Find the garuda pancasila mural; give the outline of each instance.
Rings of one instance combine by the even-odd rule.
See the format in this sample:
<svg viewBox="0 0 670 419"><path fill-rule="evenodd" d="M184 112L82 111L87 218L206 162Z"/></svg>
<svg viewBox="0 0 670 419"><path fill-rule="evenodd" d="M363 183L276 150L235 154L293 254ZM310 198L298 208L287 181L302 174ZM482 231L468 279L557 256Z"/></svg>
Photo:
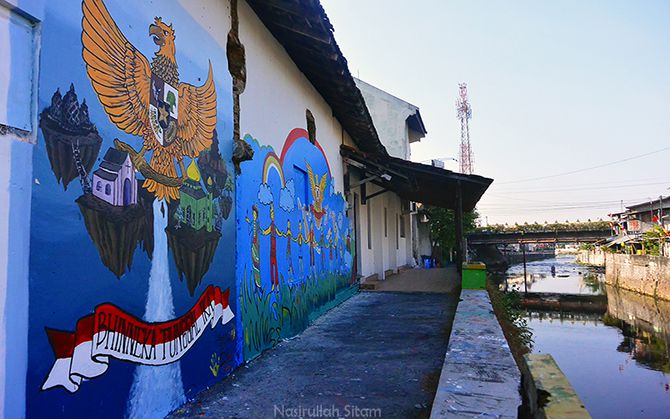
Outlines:
<svg viewBox="0 0 670 419"><path fill-rule="evenodd" d="M126 133L143 137L143 145L138 152L127 144L115 139L115 147L130 154L134 166L146 177L142 187L154 193L159 200L164 199L168 201L179 198L179 189L186 175L183 157L194 158L211 145L212 134L216 126L216 92L210 63L207 81L199 87L180 81L176 59L175 32L171 25L164 24L159 16L149 28L149 33L159 48L151 62L127 40L112 18L101 0L83 1L83 29L82 34L83 56L92 85L111 120ZM145 154L152 151L150 162L146 161ZM177 176L177 165L181 175Z"/></svg>

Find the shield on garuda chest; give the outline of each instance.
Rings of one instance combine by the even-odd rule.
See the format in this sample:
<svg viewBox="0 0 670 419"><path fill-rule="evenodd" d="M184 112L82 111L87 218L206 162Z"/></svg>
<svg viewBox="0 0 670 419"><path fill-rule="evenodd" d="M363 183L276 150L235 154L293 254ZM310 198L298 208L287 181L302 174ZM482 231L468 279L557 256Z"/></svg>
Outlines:
<svg viewBox="0 0 670 419"><path fill-rule="evenodd" d="M157 140L162 146L166 146L172 143L176 136L178 120L178 105L179 97L177 89L166 82L159 76L152 74L151 82L149 114L152 129Z"/></svg>

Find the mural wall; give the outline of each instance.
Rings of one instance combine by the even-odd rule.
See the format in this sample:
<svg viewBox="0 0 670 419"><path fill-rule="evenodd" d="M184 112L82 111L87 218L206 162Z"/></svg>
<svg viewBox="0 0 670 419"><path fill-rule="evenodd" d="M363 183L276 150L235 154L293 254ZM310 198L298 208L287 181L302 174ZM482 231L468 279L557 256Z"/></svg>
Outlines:
<svg viewBox="0 0 670 419"><path fill-rule="evenodd" d="M329 163L318 141L313 144L308 140L308 133L303 129L293 129L286 139L281 150L276 152L272 147L262 145L248 134L245 138L255 152L253 160L242 163L242 174L238 177L236 201L237 213L237 271L240 309L244 335L244 358L248 361L283 338L290 337L300 332L327 307L347 296L352 282L353 240L354 235L346 214L346 202L341 193L336 193Z"/></svg>
<svg viewBox="0 0 670 419"><path fill-rule="evenodd" d="M116 0L84 0L80 2L48 2L42 30L39 136L34 156L34 180L31 218L29 367L27 385L27 413L29 417L160 417L233 370L242 360L242 337L235 274L235 249L222 244L235 242L234 179L229 163L232 147L232 91L225 50L204 29L176 2L128 2Z"/></svg>

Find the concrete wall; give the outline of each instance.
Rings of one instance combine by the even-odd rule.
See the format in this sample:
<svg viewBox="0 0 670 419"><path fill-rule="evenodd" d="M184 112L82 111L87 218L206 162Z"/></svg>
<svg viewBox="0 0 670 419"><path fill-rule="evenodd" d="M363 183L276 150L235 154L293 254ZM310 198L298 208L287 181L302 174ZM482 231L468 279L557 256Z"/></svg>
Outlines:
<svg viewBox="0 0 670 419"><path fill-rule="evenodd" d="M36 147L12 143L11 161L32 174L13 168L10 191L18 194L9 207L14 225L11 229L12 273L26 288L7 302L6 311L18 321L12 324L12 339L21 353L7 361L24 376L3 387L23 412L5 417L133 417L162 416L233 370L241 361L241 331L234 266L235 210L232 204L232 137L232 81L228 69L225 40L231 22L228 2L128 2L116 0L85 0L68 2L19 2L19 8L39 4L41 39L39 89L37 93L39 120ZM91 176L108 149L123 147L146 165L138 175L138 202L116 208L87 192L78 164ZM217 212L205 214L218 226L213 231L195 230L179 217L184 186L174 183L185 171L175 160L194 167L188 179ZM151 108L160 94L168 91L167 82L194 93L169 106L181 143L165 131L159 135L151 121ZM176 81L149 69L158 46L149 34L150 24L161 28L162 36L173 39L179 77ZM15 264L22 262L20 229L30 229L29 281ZM30 212L18 197L19 185L33 190ZM158 154L137 155L142 146L168 153L171 157L161 161ZM178 130L189 125L199 127L197 136ZM28 329L21 322L21 307L28 311ZM22 348L20 338L27 333L28 345ZM160 100L168 105L167 95Z"/></svg>
<svg viewBox="0 0 670 419"><path fill-rule="evenodd" d="M647 295L666 300L670 300L670 258L658 256L615 254L606 254L606 271L605 282L608 284Z"/></svg>
<svg viewBox="0 0 670 419"><path fill-rule="evenodd" d="M28 278L29 240L32 170L32 153L35 146L12 134L0 134L0 377L2 384L0 394L0 411L3 417L21 417L24 411L25 387L25 374L27 367L28 337Z"/></svg>
<svg viewBox="0 0 670 419"><path fill-rule="evenodd" d="M417 243L417 263L421 263L421 256L432 256L432 245L430 239L430 222L417 222L417 235L416 239Z"/></svg>
<svg viewBox="0 0 670 419"><path fill-rule="evenodd" d="M339 147L348 137L340 124L332 115L332 110L246 3L242 1L239 5L239 36L246 52L246 85L240 99L240 131L254 152L253 160L241 163L241 174L237 178L237 275L244 335L244 359L250 360L283 339L299 334L325 307L351 295L352 270L356 247L353 226L347 214L347 203L343 195L343 163ZM308 110L314 118L316 128L314 143L310 141L306 116Z"/></svg>
<svg viewBox="0 0 670 419"><path fill-rule="evenodd" d="M605 253L600 249L596 249L594 250L579 250L576 257L576 262L582 264L594 266L605 267Z"/></svg>
<svg viewBox="0 0 670 419"><path fill-rule="evenodd" d="M32 156L37 133L37 89L39 74L40 21L43 17L43 3L36 1L20 5L18 1L10 0L9 3L0 1L0 47L3 57L0 63L0 390L0 416L8 418L19 418L25 416L26 375L28 360L28 314L31 187L33 180Z"/></svg>
<svg viewBox="0 0 670 419"><path fill-rule="evenodd" d="M410 137L406 119L417 112L417 107L394 96L361 80L356 79L356 84L362 93L371 115L380 140L391 156L406 159L410 159ZM417 133L413 133L412 140L417 142L419 139Z"/></svg>
<svg viewBox="0 0 670 419"><path fill-rule="evenodd" d="M228 32L232 28L230 2L182 1L129 3L118 0L86 0L60 3L36 0L0 2L0 44L6 57L0 64L0 366L0 411L4 417L93 417L102 414L113 417L160 417L234 370L246 358L299 331L349 290L356 246L343 195L343 165L338 146L352 142L333 115L331 109L244 2L239 2L239 36L246 49L246 89L240 97L240 131L256 152L256 159L242 164L242 175L235 179L231 162L233 131L233 84L226 53ZM158 133L145 98L159 95L169 75L151 74L150 63L159 47L148 33L151 24L166 32L173 30L179 81L185 89L199 89L201 104L178 109L177 126L198 125L201 139L184 149L165 132ZM122 148L134 156L138 173L138 203L113 209L86 192L86 178L76 164L90 176L110 147ZM286 290L278 276L289 282L287 259L271 264L271 241L277 240L276 259L287 255L287 218L280 213L291 205L283 198L290 191L295 199L291 233L308 236L307 225L312 226L313 264L308 249L303 253L305 270L326 277L317 288L297 280ZM401 202L395 197L380 196L371 206L374 222L381 223L382 208L387 208L389 238L382 245L382 229L375 225L376 252L364 269L371 272L407 263L407 242L392 240ZM185 174L189 166L187 184L212 207L213 231L197 230L183 220L181 198L187 186L175 182ZM259 340L244 327L274 315L274 302L282 307L280 323ZM288 187L283 162L307 171L307 179ZM316 117L317 143L310 144L305 133L307 108ZM171 158L161 160L160 153L137 154L143 145L158 151L170 147ZM72 127L59 111L81 116ZM25 28L10 28L9 19L30 22ZM130 79L119 63L132 66L136 78ZM253 202L257 204L259 229L254 228ZM296 190L306 190L299 209ZM132 59L109 56L124 50ZM67 94L72 106L60 107ZM274 221L269 213L271 205L278 215ZM141 92L140 98L123 96ZM246 336L254 346L245 347Z"/></svg>
<svg viewBox="0 0 670 419"><path fill-rule="evenodd" d="M343 162L339 152L341 144L346 141L347 134L333 115L332 110L301 71L297 68L284 49L261 22L246 2L240 1L239 6L240 25L239 36L245 48L247 81L244 91L240 98L240 131L242 135L248 134L280 153L288 135L294 128L306 129L306 109L310 110L314 117L316 126L316 137L329 164L336 192L343 192Z"/></svg>
<svg viewBox="0 0 670 419"><path fill-rule="evenodd" d="M386 274L390 272L397 272L398 268L411 264L413 256L412 242L413 238L413 232L411 227L412 215L403 212L401 199L395 194L387 191L368 200L365 206L360 201L360 187L352 190L352 196L356 193L358 205L359 242L361 261L358 272L363 278L375 276L379 279L384 279ZM380 190L377 186L368 183L366 193L370 195ZM404 217L405 227L405 237L400 237L400 217Z"/></svg>

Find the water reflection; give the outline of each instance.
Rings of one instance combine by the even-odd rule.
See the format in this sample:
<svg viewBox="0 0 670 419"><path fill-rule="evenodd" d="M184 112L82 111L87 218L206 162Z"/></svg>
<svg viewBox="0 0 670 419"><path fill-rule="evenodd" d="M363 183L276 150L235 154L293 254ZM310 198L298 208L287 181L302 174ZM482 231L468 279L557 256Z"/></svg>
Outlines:
<svg viewBox="0 0 670 419"><path fill-rule="evenodd" d="M661 300L613 287L607 285L608 305L608 312L603 318L603 323L608 326L614 326L621 330L623 339L617 350L621 352L629 353L637 362L646 367L666 373L670 373L670 302Z"/></svg>
<svg viewBox="0 0 670 419"><path fill-rule="evenodd" d="M594 418L627 417L668 417L670 410L670 302L661 300L608 286L597 286L607 294L608 308L606 315L550 312L528 312L529 325L533 330L534 345L533 353L551 353Z"/></svg>

